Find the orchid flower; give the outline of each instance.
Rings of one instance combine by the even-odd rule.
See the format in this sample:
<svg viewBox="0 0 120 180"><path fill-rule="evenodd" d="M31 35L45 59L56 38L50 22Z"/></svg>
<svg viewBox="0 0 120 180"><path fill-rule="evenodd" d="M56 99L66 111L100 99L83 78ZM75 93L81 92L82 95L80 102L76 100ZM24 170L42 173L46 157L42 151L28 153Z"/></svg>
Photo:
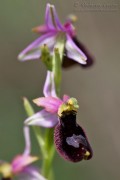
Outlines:
<svg viewBox="0 0 120 180"><path fill-rule="evenodd" d="M45 24L41 26L34 28L33 30L41 34L41 36L33 42L19 54L18 59L22 61L37 59L39 59L41 56L41 46L46 45L50 50L51 55L53 54L54 48L62 49L60 53L62 57L63 55L63 53L66 52L66 56L71 59L81 64L86 64L87 57L86 56L82 51L75 43L73 39L75 36L75 29L73 26L72 22L67 20L67 21L63 26L61 23L59 19L55 8L54 5L47 4L46 8L45 17Z"/></svg>
<svg viewBox="0 0 120 180"><path fill-rule="evenodd" d="M37 113L27 119L26 118L25 124L30 125L40 126L49 128L54 127L55 127L54 136L54 140L58 153L65 159L72 162L78 162L84 159L87 160L91 159L91 158L93 154L92 149L88 141L86 134L83 129L76 121L76 117L77 111L79 107L75 98L70 98L69 96L65 95L64 95L62 101L60 98L56 97L44 97L38 98L32 101L38 106L43 107L44 107L44 109Z"/></svg>
<svg viewBox="0 0 120 180"><path fill-rule="evenodd" d="M27 118L25 122L26 125L35 125L50 128L56 126L58 122L58 112L59 108L63 103L67 102L68 99L70 99L70 97L66 95L63 96L63 100L57 97L55 88L54 79L54 73L51 71L47 71L47 75L44 86L43 91L43 93L45 97L43 97L33 100L33 102L39 106L44 107L44 109Z"/></svg>
<svg viewBox="0 0 120 180"><path fill-rule="evenodd" d="M31 156L30 153L31 146L30 144L29 129L26 125L24 128L25 143L26 145L24 152L22 153L24 154L18 155L14 158L13 159L11 163L8 163L4 161L0 161L0 173L1 173L3 177L2 180L11 180L15 178L13 177L17 177L20 180L45 180L45 179L39 172L35 167L29 165L34 162L38 159L36 156Z"/></svg>
<svg viewBox="0 0 120 180"><path fill-rule="evenodd" d="M70 98L69 96L65 95L64 94L63 99L58 98L56 95L55 91L53 77L54 79L53 72L49 71L48 70L47 75L43 91L45 97L41 97L34 100L33 101L37 106L45 108L25 120L25 125L41 126L47 128L55 127L54 134L54 140L56 147L56 149L61 156L65 159L72 162L78 162L84 159L87 160L91 159L93 155L93 152L87 137L86 134L81 126L77 124L76 119L76 117L77 111L79 107L76 99L74 98Z"/></svg>

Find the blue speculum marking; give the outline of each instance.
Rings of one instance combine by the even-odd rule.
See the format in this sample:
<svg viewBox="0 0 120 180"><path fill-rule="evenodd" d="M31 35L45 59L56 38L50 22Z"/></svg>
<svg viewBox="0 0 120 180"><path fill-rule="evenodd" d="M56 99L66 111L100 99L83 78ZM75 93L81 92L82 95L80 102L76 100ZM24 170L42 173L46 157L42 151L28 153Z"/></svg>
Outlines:
<svg viewBox="0 0 120 180"><path fill-rule="evenodd" d="M66 138L66 140L67 144L76 148L79 148L80 146L80 144L84 146L87 146L87 142L85 138L81 135L77 135L73 134L73 136L69 137Z"/></svg>

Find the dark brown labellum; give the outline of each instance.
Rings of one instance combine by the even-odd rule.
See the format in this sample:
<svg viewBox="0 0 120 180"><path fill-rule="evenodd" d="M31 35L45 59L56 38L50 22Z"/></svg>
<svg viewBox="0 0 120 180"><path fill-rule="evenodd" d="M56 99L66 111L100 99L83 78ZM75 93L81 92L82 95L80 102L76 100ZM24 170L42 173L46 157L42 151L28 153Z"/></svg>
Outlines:
<svg viewBox="0 0 120 180"><path fill-rule="evenodd" d="M74 162L78 162L84 159L87 160L91 159L93 154L92 149L89 143L86 135L84 131L81 126L79 126L76 122L76 114L74 111L70 111L67 113L68 112L63 112L62 116L58 119L60 119L60 123L55 127L54 138L56 148L58 152L64 159Z"/></svg>

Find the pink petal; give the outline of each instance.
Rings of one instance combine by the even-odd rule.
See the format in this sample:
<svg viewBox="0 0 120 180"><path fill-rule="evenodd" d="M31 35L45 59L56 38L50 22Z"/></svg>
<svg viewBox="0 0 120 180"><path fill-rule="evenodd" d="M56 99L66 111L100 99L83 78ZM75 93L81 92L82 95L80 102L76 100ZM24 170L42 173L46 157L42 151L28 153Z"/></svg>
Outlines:
<svg viewBox="0 0 120 180"><path fill-rule="evenodd" d="M46 128L50 128L55 126L58 122L58 119L57 114L51 114L48 112L44 110L41 110L41 111L26 119L25 122L26 125L30 125L41 126Z"/></svg>
<svg viewBox="0 0 120 180"><path fill-rule="evenodd" d="M54 80L54 76L53 72L49 71L47 71L47 75L43 90L44 96L47 97L49 96L56 97L56 94Z"/></svg>
<svg viewBox="0 0 120 180"><path fill-rule="evenodd" d="M51 113L57 113L59 107L63 102L63 101L56 97L40 97L42 98L38 98L32 101L36 104L38 105L36 106L41 106L45 108L45 110Z"/></svg>
<svg viewBox="0 0 120 180"><path fill-rule="evenodd" d="M25 144L25 149L23 154L25 155L29 155L31 150L31 146L30 137L29 127L28 126L24 126L24 130Z"/></svg>
<svg viewBox="0 0 120 180"><path fill-rule="evenodd" d="M56 36L57 35L53 32L49 32L51 33L48 33L44 35L43 35L37 39L33 42L25 49L18 55L18 59L22 61L36 59L40 58L41 54L41 52L40 47L45 44L47 44L48 48L51 50L53 50L55 42Z"/></svg>
<svg viewBox="0 0 120 180"><path fill-rule="evenodd" d="M32 28L32 32L38 33L41 34L48 33L49 31L49 30L46 25L42 25Z"/></svg>
<svg viewBox="0 0 120 180"><path fill-rule="evenodd" d="M68 34L67 33L67 37L66 46L65 45L67 52L67 56L72 59L81 64L86 64L87 57L86 56L76 45Z"/></svg>
<svg viewBox="0 0 120 180"><path fill-rule="evenodd" d="M32 167L34 166L30 166L26 168L25 168L23 172L22 170L22 173L18 176L18 180L46 180L39 172L38 168Z"/></svg>
<svg viewBox="0 0 120 180"><path fill-rule="evenodd" d="M69 101L67 100L70 99L70 97L68 95L64 95L63 97L63 101L65 102Z"/></svg>
<svg viewBox="0 0 120 180"><path fill-rule="evenodd" d="M45 20L46 24L49 29L64 30L64 28L60 22L55 8L54 5L48 4L47 3L46 9Z"/></svg>
<svg viewBox="0 0 120 180"><path fill-rule="evenodd" d="M19 156L16 156L13 160L11 164L12 164L12 170L14 174L16 174L20 172L27 166L37 160L38 158L34 156L21 155L17 155Z"/></svg>
<svg viewBox="0 0 120 180"><path fill-rule="evenodd" d="M75 29L71 22L67 22L64 24L64 28L65 28L67 33L72 37L76 36L75 35Z"/></svg>

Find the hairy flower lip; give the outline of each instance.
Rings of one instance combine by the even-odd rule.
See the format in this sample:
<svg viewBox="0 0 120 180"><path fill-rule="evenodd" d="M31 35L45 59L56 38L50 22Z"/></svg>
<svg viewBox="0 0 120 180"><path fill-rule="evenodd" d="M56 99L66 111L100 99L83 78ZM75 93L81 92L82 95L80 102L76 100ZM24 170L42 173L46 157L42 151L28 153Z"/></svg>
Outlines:
<svg viewBox="0 0 120 180"><path fill-rule="evenodd" d="M64 116L60 117L59 116L60 123L55 127L54 136L54 140L57 151L60 155L64 159L75 163L80 161L84 159L84 160L88 160L92 158L93 154L93 152L87 137L85 132L83 128L78 124L76 122L76 114L72 112L68 113L70 114L64 114Z"/></svg>

